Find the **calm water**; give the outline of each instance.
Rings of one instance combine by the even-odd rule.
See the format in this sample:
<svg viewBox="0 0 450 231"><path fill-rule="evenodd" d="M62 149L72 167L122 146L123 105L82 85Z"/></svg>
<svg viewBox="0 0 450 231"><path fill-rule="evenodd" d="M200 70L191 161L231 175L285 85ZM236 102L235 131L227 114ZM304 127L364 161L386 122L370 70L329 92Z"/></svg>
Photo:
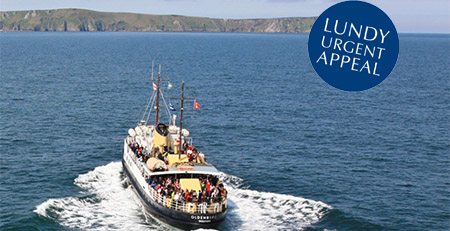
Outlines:
<svg viewBox="0 0 450 231"><path fill-rule="evenodd" d="M150 77L152 60L163 65L163 76L172 80L175 88L167 93L177 97L181 81L187 81L187 95L196 97L202 107L198 111L188 110L185 125L194 137L196 145L206 153L208 160L224 173L230 192L230 211L220 230L450 230L449 93L450 39L448 35L400 35L400 57L392 74L379 86L363 92L343 92L328 85L315 74L307 54L307 35L265 34L118 33L0 33L0 146L1 150L0 183L0 230L170 230L166 226L144 215L135 195L126 184L120 164L122 141L129 127L135 126L151 93L151 84L145 79Z"/></svg>

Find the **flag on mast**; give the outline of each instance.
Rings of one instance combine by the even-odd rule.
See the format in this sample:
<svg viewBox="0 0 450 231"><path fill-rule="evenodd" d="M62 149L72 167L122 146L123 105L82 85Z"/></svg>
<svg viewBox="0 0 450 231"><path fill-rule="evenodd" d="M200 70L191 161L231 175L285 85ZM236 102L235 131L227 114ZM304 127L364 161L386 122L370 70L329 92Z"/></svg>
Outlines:
<svg viewBox="0 0 450 231"><path fill-rule="evenodd" d="M154 82L153 84L153 89L156 90L157 90L157 86Z"/></svg>
<svg viewBox="0 0 450 231"><path fill-rule="evenodd" d="M171 102L170 104L169 102L169 110L172 111L176 111L176 110Z"/></svg>
<svg viewBox="0 0 450 231"><path fill-rule="evenodd" d="M195 100L194 101L194 110L196 110L200 108L200 107L199 103Z"/></svg>

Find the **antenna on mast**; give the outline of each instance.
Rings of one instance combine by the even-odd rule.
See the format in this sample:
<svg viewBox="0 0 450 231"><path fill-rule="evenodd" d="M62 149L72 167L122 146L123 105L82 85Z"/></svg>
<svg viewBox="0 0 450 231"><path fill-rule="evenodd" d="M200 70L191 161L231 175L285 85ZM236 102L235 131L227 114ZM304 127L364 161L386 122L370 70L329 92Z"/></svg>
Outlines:
<svg viewBox="0 0 450 231"><path fill-rule="evenodd" d="M181 97L172 97L169 99L177 99L181 101L180 116L179 136L180 141L178 150L179 158L181 158L182 144L182 138L183 120L184 102L184 100L195 100L195 98L185 98L184 95L184 81L182 82L181 91Z"/></svg>
<svg viewBox="0 0 450 231"><path fill-rule="evenodd" d="M154 63L154 59L152 62L152 69L151 76L151 80L154 80L153 75Z"/></svg>

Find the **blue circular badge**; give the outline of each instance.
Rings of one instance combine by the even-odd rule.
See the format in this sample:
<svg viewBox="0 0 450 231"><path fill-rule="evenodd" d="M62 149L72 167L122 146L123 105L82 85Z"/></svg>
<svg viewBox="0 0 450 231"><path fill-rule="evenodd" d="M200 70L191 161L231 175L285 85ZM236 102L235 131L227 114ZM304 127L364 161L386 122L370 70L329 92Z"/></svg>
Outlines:
<svg viewBox="0 0 450 231"><path fill-rule="evenodd" d="M309 57L315 70L322 79L329 84L339 89L347 91L361 91L372 88L382 82L392 71L398 58L399 48L398 34L394 25L390 19L382 10L371 4L360 1L345 1L332 6L322 13L315 22L310 32L308 44Z"/></svg>

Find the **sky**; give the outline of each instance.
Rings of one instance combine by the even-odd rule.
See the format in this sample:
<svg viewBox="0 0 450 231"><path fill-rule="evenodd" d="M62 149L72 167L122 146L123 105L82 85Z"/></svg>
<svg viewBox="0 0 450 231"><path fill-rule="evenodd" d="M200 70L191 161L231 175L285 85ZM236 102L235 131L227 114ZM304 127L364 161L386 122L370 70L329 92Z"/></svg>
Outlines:
<svg viewBox="0 0 450 231"><path fill-rule="evenodd" d="M155 14L169 14L232 19L253 18L298 17L318 16L329 7L341 1L339 0L0 0L0 11L27 10L70 8L78 8L110 12L125 12ZM450 33L450 0L364 0L380 8L389 16L400 33Z"/></svg>

